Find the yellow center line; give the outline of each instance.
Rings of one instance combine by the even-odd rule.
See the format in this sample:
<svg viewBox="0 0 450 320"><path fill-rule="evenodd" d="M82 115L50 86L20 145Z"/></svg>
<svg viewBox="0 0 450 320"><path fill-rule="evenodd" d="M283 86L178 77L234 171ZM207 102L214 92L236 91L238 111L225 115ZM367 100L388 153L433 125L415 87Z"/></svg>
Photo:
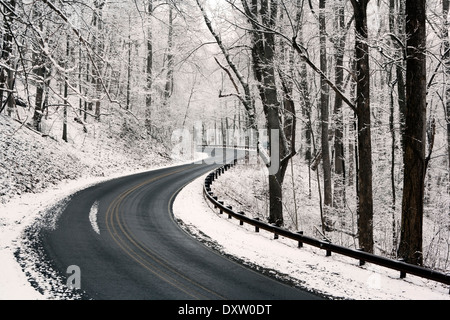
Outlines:
<svg viewBox="0 0 450 320"><path fill-rule="evenodd" d="M154 274L163 280L194 298L205 298L199 293L195 293L160 268L162 267L186 280L195 286L213 294L222 299L223 297L197 283L170 267L168 263L162 258L158 256L150 249L137 242L126 224L122 223L121 215L123 215L123 211L119 211L123 201L134 192L150 183L171 175L190 169L195 166L189 166L189 167L169 172L145 181L127 190L118 196L109 206L106 213L106 224L108 232L120 248L135 261ZM134 248L127 244L124 238L120 236L116 224L127 239L134 245ZM145 255L153 260L158 266L145 259ZM135 249L145 254L143 258Z"/></svg>

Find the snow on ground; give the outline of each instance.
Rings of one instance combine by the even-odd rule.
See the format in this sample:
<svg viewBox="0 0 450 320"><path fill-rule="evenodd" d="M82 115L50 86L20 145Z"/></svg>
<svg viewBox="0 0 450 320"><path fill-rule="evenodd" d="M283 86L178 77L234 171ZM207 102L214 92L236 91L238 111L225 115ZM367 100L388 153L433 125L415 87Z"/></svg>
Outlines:
<svg viewBox="0 0 450 320"><path fill-rule="evenodd" d="M174 203L174 214L184 228L197 237L212 243L224 253L233 256L247 264L263 268L271 275L295 282L301 286L338 299L417 299L450 300L448 288L442 285L409 275L404 279L399 279L398 272L368 264L363 267L357 266L357 261L337 255L327 257L319 250L305 245L302 249L298 249L294 241L282 238L274 240L271 234L263 232L255 233L251 226L240 226L236 219L230 220L224 215L219 215L203 198L202 190L203 176L188 185L180 191ZM126 173L122 173L106 177L93 177L64 182L41 193L29 193L0 206L0 229L1 235L0 258L2 269L0 276L0 299L14 300L33 299L54 299L51 295L38 293L31 285L15 259L14 253L20 242L20 235L24 228L32 223L41 213L69 195L94 184Z"/></svg>
<svg viewBox="0 0 450 320"><path fill-rule="evenodd" d="M327 258L322 250L306 245L302 249L297 248L297 243L289 239L273 239L273 235L262 230L258 233L254 233L254 227L248 225L241 226L236 219L228 219L228 215L222 215L205 200L202 191L205 176L199 178L181 190L176 199L173 208L175 218L179 221L185 230L208 245L220 250L224 254L233 256L251 266L264 270L270 274L335 299L382 300L450 300L449 288L445 285L410 275L403 279L399 279L399 272L367 263L363 266L359 267L359 261L336 254Z"/></svg>
<svg viewBox="0 0 450 320"><path fill-rule="evenodd" d="M84 136L74 137L71 145L39 136L9 119L0 115L0 213L0 300L25 300L56 299L51 293L41 293L35 290L29 280L39 274L26 274L16 260L15 254L22 241L22 232L49 209L77 191L108 179L167 165L160 157L149 154L145 162L130 159L130 155L118 152L113 143L98 142L98 129L96 140ZM322 251L306 246L298 250L295 242L285 239L274 240L271 234L263 232L255 233L250 226L239 226L236 220L230 220L214 211L203 198L202 191L203 176L185 187L177 196L174 205L174 215L183 227L196 237L219 250L267 273L335 298L354 299L426 299L449 300L448 287L408 275L405 279L399 279L397 272L368 264L362 267L358 266L356 261L337 255L326 257Z"/></svg>

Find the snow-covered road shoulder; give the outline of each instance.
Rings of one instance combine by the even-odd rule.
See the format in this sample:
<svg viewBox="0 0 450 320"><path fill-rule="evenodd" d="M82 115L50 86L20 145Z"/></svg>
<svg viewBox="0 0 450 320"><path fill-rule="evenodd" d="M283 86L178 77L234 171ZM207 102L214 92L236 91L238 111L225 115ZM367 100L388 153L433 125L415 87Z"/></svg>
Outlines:
<svg viewBox="0 0 450 320"><path fill-rule="evenodd" d="M238 221L234 219L230 220L227 215L220 215L204 198L202 191L205 175L184 187L179 193L174 201L173 208L174 217L184 229L197 238L211 244L217 249L224 254L232 256L250 265L270 272L273 276L282 278L319 293L339 299L348 299L405 300L417 299L424 300L450 300L448 288L444 285L409 275L404 279L400 279L398 272L374 265L369 264L359 267L358 261L335 254L327 258L321 250L305 245L302 249L297 248L297 243L289 239L273 239L273 235L265 232L255 233L253 226L240 226Z"/></svg>

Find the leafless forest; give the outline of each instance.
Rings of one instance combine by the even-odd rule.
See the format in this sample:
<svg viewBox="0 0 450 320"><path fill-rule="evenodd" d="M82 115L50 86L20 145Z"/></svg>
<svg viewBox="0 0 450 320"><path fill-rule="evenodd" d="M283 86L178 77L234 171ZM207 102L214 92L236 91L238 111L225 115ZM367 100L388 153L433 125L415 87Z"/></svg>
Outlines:
<svg viewBox="0 0 450 320"><path fill-rule="evenodd" d="M103 130L114 125L120 128L110 133L122 137L133 133L133 138L145 143L163 145L168 151L173 146L172 133L180 128L204 132L208 129L232 132L278 130L278 140L269 139L268 145L276 145L280 163L279 172L262 175L264 190L255 195L267 203L265 218L272 223L296 228L292 214L300 197L317 199L314 204L320 214L316 229L324 237L344 233L352 236L358 248L442 270L449 270L450 238L450 41L448 18L449 0L203 0L0 0L1 22L0 122L10 117L20 122L25 130L71 144L74 129L93 136L92 123ZM294 183L301 171L307 189L299 192ZM380 251L380 233L387 244Z"/></svg>

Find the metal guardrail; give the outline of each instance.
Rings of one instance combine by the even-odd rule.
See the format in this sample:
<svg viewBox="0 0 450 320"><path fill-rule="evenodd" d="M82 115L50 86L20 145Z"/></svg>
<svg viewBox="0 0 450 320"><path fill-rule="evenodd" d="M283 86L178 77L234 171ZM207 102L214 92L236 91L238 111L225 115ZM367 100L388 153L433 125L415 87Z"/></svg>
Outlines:
<svg viewBox="0 0 450 320"><path fill-rule="evenodd" d="M219 209L221 214L228 214L230 219L233 217L239 220L241 225L246 223L255 227L255 232L259 232L260 229L273 233L275 238L282 236L297 241L299 248L306 244L322 249L326 251L326 256L330 256L332 252L360 260L358 265L362 266L367 262L395 270L400 271L400 278L405 278L407 273L445 284L450 285L450 274L444 273L420 266L410 264L400 260L395 260L362 251L349 248L337 245L325 240L320 240L303 235L302 232L293 232L283 228L274 224L269 224L262 221L257 218L253 218L246 216L244 212L234 212L231 206L227 206L212 193L211 188L211 183L236 163L236 159L234 163L226 164L208 174L205 180L203 190L205 196L215 207Z"/></svg>
<svg viewBox="0 0 450 320"><path fill-rule="evenodd" d="M244 150L255 151L258 149L254 146L242 145L232 145L234 146L219 144L201 144L203 145L198 145L203 148L220 149L235 149Z"/></svg>

